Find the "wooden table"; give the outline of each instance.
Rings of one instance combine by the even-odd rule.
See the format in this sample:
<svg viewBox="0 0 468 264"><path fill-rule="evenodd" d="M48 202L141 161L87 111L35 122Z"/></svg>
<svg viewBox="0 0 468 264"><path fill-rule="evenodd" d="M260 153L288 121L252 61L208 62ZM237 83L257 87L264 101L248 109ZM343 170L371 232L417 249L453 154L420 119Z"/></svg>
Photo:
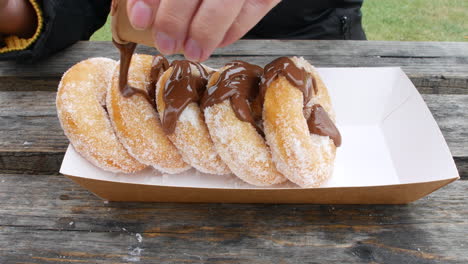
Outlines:
<svg viewBox="0 0 468 264"><path fill-rule="evenodd" d="M406 263L468 263L468 43L323 41L242 41L220 50L207 62L211 66L220 66L233 59L242 59L263 65L280 55L302 55L319 67L401 66L422 94L442 130L452 152L461 176L460 180L412 204L397 206L357 206L296 205L107 203L57 173L68 142L61 130L55 113L55 92L60 76L69 66L87 57L100 56L117 58L117 52L109 42L82 42L39 64L31 66L0 61L0 263L158 263L162 262L213 263L304 263L327 262L346 263L369 262ZM139 52L154 53L153 49L143 48Z"/></svg>

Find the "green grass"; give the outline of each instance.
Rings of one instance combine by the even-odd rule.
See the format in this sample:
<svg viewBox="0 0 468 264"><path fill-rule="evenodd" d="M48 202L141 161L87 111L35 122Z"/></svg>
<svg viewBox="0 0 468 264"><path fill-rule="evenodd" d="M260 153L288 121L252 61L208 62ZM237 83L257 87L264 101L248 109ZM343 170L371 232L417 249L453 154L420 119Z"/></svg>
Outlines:
<svg viewBox="0 0 468 264"><path fill-rule="evenodd" d="M365 0L363 8L363 25L369 40L419 41L468 41L468 0ZM91 39L95 41L107 40L111 40L110 19L108 19L106 25L94 34Z"/></svg>
<svg viewBox="0 0 468 264"><path fill-rule="evenodd" d="M112 40L112 36L110 24L111 24L111 21L110 16L109 16L105 25L100 29L93 34L90 40L95 41L108 41Z"/></svg>
<svg viewBox="0 0 468 264"><path fill-rule="evenodd" d="M363 8L363 24L369 40L418 41L468 41L468 25L468 0L365 0Z"/></svg>

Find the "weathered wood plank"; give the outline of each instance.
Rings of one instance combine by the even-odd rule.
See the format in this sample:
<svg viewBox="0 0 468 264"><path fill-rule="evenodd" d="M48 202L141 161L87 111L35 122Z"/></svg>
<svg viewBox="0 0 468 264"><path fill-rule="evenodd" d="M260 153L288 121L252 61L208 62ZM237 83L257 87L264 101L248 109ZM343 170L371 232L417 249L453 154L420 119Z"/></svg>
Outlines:
<svg viewBox="0 0 468 264"><path fill-rule="evenodd" d="M370 262L401 263L466 263L468 259L466 234L468 230L468 202L468 181L457 181L420 200L409 205L389 206L264 205L240 204L185 204L155 203L106 203L62 176L35 175L0 175L0 263L21 262L42 263L75 262L111 263L139 260L144 263L167 262L193 262L216 263L220 262L307 263L312 261L346 263Z"/></svg>
<svg viewBox="0 0 468 264"><path fill-rule="evenodd" d="M51 77L47 77L0 77L0 91L56 91L61 77L55 76Z"/></svg>
<svg viewBox="0 0 468 264"><path fill-rule="evenodd" d="M431 112L444 135L453 155L467 157L468 151L468 95L422 95Z"/></svg>
<svg viewBox="0 0 468 264"><path fill-rule="evenodd" d="M247 40L242 40L227 47L215 51L215 55L279 55L283 54L290 55L326 55L330 56L343 55L368 56L399 57L457 57L466 56L467 42L413 42L381 41L352 41L330 40ZM96 45L91 42L84 45Z"/></svg>
<svg viewBox="0 0 468 264"><path fill-rule="evenodd" d="M400 41L354 41L348 40L344 41L340 40L241 40L226 47L215 50L214 56L261 56L270 55L279 56L283 55L290 56L320 55L333 56L345 56L349 55L360 56L406 57L420 58L425 57L467 57L466 52L468 48L468 43L464 42L422 42ZM65 53L72 58L80 56L91 57L103 56L108 57L116 57L118 53L111 41L80 41L66 50ZM155 52L155 48L139 45L137 52L148 53Z"/></svg>
<svg viewBox="0 0 468 264"><path fill-rule="evenodd" d="M59 171L60 161L68 142L61 129L55 112L55 92L0 92L0 173L55 173ZM468 95L422 95L440 127L456 161L460 174L464 178L468 176Z"/></svg>
<svg viewBox="0 0 468 264"><path fill-rule="evenodd" d="M372 56L368 57L356 56L333 56L311 55L304 55L311 63L319 67L371 67L390 66L401 67L410 75L417 75L453 77L464 78L464 74L468 73L466 66L468 63L468 57L454 58L455 57L421 58L411 58L405 59L390 57L378 57ZM59 77L70 67L77 62L90 57L83 55L76 57L72 57L65 53L59 62L60 57L53 57L39 64L31 65L16 65L11 62L0 62L0 75L2 78L7 77L26 77L30 78L45 77ZM233 60L245 60L249 62L263 66L279 56L270 55L264 56L237 56L215 56L206 61L207 65L213 67L220 67ZM171 60L178 59L183 59L179 54L167 57ZM118 59L116 55L109 58Z"/></svg>
<svg viewBox="0 0 468 264"><path fill-rule="evenodd" d="M371 41L319 41L301 40L291 41L269 40L243 40L233 45L217 51L213 57L205 63L211 66L218 67L233 59L243 59L260 65L264 65L278 56L291 55L299 55L304 56L317 66L323 67L394 66L401 66L410 77L422 93L466 94L468 90L468 43L428 42L393 42ZM21 65L10 62L0 62L0 90L55 90L58 79L65 70L75 63L89 57L103 56L117 59L118 55L116 50L110 42L81 42L37 65ZM138 52L154 54L156 50L146 47L140 47ZM171 56L170 59L180 59L180 56Z"/></svg>
<svg viewBox="0 0 468 264"><path fill-rule="evenodd" d="M425 94L468 94L468 77L452 77L441 75L425 75L411 74L410 72L409 77L413 83L420 93Z"/></svg>
<svg viewBox="0 0 468 264"><path fill-rule="evenodd" d="M426 75L412 74L409 69L403 68L409 76L409 77L421 94L468 94L468 77L459 77L439 75L430 74ZM56 91L60 79L59 75L55 77L0 77L0 91ZM420 70L415 70L416 72Z"/></svg>
<svg viewBox="0 0 468 264"><path fill-rule="evenodd" d="M65 147L60 150L56 152L55 151L35 152L26 152L10 151L0 152L0 173L14 173L37 174L58 174L64 156L65 150Z"/></svg>
<svg viewBox="0 0 468 264"><path fill-rule="evenodd" d="M0 150L14 152L41 152L45 154L49 152L63 151L67 145L67 141L60 126L58 119L55 115L44 116L38 115L32 116L0 116Z"/></svg>
<svg viewBox="0 0 468 264"><path fill-rule="evenodd" d="M435 192L429 196L407 205L333 205L328 206L320 205L284 205L224 204L145 203L130 203L106 202L100 199L62 175L34 175L0 174L0 183L1 211L0 226L8 226L17 227L26 226L32 229L49 229L83 231L121 231L123 226L133 232L143 232L154 229L155 225L161 227L169 227L175 224L168 220L175 218L181 223L191 224L195 221L210 224L227 221L231 219L238 221L249 221L235 216L245 211L245 215L256 214L248 217L254 219L263 215L273 217L276 212L280 218L284 214L288 215L286 222L305 222L310 225L347 224L357 225L420 224L438 223L447 221L461 223L468 222L465 216L468 211L468 181L457 181ZM277 227L285 223L272 219L270 223L264 227ZM330 218L323 218L323 214L336 218L332 222ZM67 222L61 218L71 219L74 223ZM260 221L257 225L264 226ZM305 217L309 221L303 221Z"/></svg>
<svg viewBox="0 0 468 264"><path fill-rule="evenodd" d="M0 92L0 117L27 116L56 116L56 105L55 107L56 94L55 92L35 91L34 92L28 91L21 91L17 92L13 91L9 92Z"/></svg>

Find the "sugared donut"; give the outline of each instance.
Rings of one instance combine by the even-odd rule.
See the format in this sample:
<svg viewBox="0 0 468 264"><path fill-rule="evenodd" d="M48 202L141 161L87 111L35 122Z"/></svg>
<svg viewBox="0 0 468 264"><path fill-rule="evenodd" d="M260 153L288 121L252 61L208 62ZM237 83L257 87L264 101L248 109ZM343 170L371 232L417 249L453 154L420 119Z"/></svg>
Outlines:
<svg viewBox="0 0 468 264"><path fill-rule="evenodd" d="M150 165L164 173L178 173L186 170L190 168L188 164L184 162L177 149L167 137L164 132L154 105L154 98L152 98L152 91L154 91L156 82L154 71L158 72L163 65L168 63L160 63L165 58L146 55L134 54L131 60L128 75L128 84L125 78L119 80L120 66L117 65L107 96L107 104L112 123L119 139L123 144L131 155L144 164Z"/></svg>
<svg viewBox="0 0 468 264"><path fill-rule="evenodd" d="M199 105L200 98L206 88L208 73L201 64L183 60L181 61L173 61L170 67L160 78L156 86L156 98L157 106L163 128L169 138L179 150L185 161L201 172L215 174L226 174L231 172L219 156L216 151L203 118Z"/></svg>
<svg viewBox="0 0 468 264"><path fill-rule="evenodd" d="M334 115L327 89L314 68L305 59L295 57L291 58L281 57L265 66L261 84L261 92L264 98L263 111L263 122L266 139L272 151L272 156L279 171L291 181L302 187L317 187L324 183L332 174L336 149L341 143L341 136L334 123Z"/></svg>
<svg viewBox="0 0 468 264"><path fill-rule="evenodd" d="M106 90L110 83L116 63L114 60L103 58L93 58L82 61L70 68L63 76L59 85L56 101L57 111L60 122L65 133L76 151L92 163L98 167L108 171L129 173L139 171L146 167L131 156L119 141L113 130L106 109Z"/></svg>
<svg viewBox="0 0 468 264"><path fill-rule="evenodd" d="M204 95L202 99L202 107L204 111L206 123L217 151L223 160L234 174L246 182L258 186L268 186L286 181L285 177L278 172L272 160L269 149L259 131L260 129L255 119L253 103L258 94L258 85L262 71L261 67L240 61L236 61L226 65L220 72L213 73L209 81Z"/></svg>

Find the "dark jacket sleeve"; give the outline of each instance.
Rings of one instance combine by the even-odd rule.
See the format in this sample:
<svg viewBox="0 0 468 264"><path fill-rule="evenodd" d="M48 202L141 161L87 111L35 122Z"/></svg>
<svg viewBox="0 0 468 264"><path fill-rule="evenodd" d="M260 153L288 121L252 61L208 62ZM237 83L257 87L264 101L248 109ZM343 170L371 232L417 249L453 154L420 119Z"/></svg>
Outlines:
<svg viewBox="0 0 468 264"><path fill-rule="evenodd" d="M272 9L257 25L248 32L244 38L257 39L343 39L365 40L366 38L361 22L362 16L360 9L364 0L318 0L312 1L282 0L279 4Z"/></svg>
<svg viewBox="0 0 468 264"><path fill-rule="evenodd" d="M110 9L110 0L41 0L39 3L43 14L44 24L43 29L38 39L28 48L24 50L8 52L4 54L0 54L0 60L15 60L25 62L33 62L39 60L65 48L80 40L88 40L95 31L104 25Z"/></svg>

